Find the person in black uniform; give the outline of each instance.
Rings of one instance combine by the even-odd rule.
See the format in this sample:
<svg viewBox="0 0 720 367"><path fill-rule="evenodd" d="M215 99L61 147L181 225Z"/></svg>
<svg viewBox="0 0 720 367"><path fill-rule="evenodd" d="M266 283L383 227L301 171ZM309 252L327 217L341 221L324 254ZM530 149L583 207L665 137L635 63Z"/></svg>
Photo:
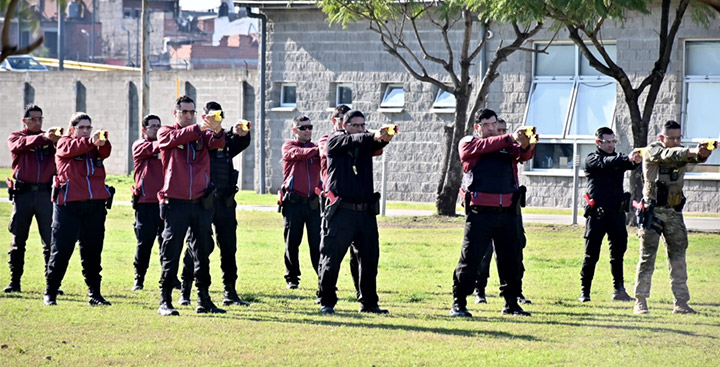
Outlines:
<svg viewBox="0 0 720 367"><path fill-rule="evenodd" d="M514 134L496 135L497 114L488 108L478 111L475 117L475 134L463 138L459 145L459 154L465 174L463 181L463 192L466 215L465 229L460 258L453 275L453 303L449 315L456 317L472 317L466 308L467 302L466 297L472 293L477 275L479 264L488 247L494 245L497 258L498 271L501 282L500 293L506 300L501 314L530 316L518 305L519 287L519 279L518 275L520 246L519 229L519 186L515 175L516 163L531 159L534 151L531 143L523 128L518 129Z"/></svg>
<svg viewBox="0 0 720 367"><path fill-rule="evenodd" d="M319 264L319 294L322 314L332 314L337 301L336 286L340 265L344 256L351 244L358 257L360 273L359 280L359 301L362 305L359 311L380 314L389 312L378 307L378 297L376 287L376 280L379 255L379 242L376 217L379 207L379 194L374 192L372 158L374 153L389 143L395 135L388 135L387 129L382 129L374 133L366 131L365 117L361 111L350 111L345 114L343 122L344 130L333 132L329 138L327 148L328 179L324 189L327 203L324 211Z"/></svg>
<svg viewBox="0 0 720 367"><path fill-rule="evenodd" d="M216 190L215 194L213 220L217 245L220 251L220 264L223 274L224 294L223 305L241 305L248 306L248 303L240 299L236 291L237 269L236 259L237 243L237 224L235 194L238 190L237 184L239 173L234 167L232 159L248 147L250 143L249 129L245 130L240 123L224 132L225 144L223 148L209 150L210 162L210 180ZM191 252L186 249L182 277L180 305L189 305L192 286L194 265ZM203 120L215 119L216 114L220 115L220 119L224 119L224 113L219 103L212 101L205 104ZM188 241L192 240L194 233L189 233Z"/></svg>
<svg viewBox="0 0 720 367"><path fill-rule="evenodd" d="M630 195L623 192L624 171L635 169L640 166L642 159L641 155L635 151L630 156L615 152L615 146L617 142L614 132L608 127L601 127L595 132L597 149L588 155L585 162L585 172L587 179L587 192L585 196L587 203L585 209L586 225L585 236L585 255L581 272L581 294L579 298L580 302L590 302L591 287L603 237L607 234L609 242L611 271L613 277L614 289L613 300L622 301L630 301L634 300L627 293L624 286L623 271L623 259L627 246L626 212L629 208Z"/></svg>

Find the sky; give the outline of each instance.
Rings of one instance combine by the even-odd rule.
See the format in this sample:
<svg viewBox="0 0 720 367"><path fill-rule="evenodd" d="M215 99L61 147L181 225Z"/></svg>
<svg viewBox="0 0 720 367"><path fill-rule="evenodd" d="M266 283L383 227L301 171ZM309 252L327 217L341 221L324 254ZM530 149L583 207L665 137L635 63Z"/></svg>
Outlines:
<svg viewBox="0 0 720 367"><path fill-rule="evenodd" d="M220 6L220 0L180 0L179 3L180 7L184 10L188 10L189 11L193 10L198 11L203 11L209 9L214 9Z"/></svg>

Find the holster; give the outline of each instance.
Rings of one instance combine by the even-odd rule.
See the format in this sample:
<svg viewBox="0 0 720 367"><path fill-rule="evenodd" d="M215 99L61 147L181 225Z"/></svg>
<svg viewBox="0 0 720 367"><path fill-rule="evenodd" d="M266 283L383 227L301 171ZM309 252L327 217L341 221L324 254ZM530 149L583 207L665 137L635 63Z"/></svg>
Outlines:
<svg viewBox="0 0 720 367"><path fill-rule="evenodd" d="M283 203L285 202L286 198L285 194L286 192L284 188L282 188L278 190L278 203L277 201L278 207L278 212L281 213L282 211Z"/></svg>
<svg viewBox="0 0 720 367"><path fill-rule="evenodd" d="M465 212L465 215L469 215L471 212L470 205L471 207L472 193L470 192L465 192L463 203L464 208Z"/></svg>
<svg viewBox="0 0 720 367"><path fill-rule="evenodd" d="M342 202L342 198L337 198L335 202L331 204L330 205L329 199L326 199L327 201L325 205L325 209L323 212L323 217L325 221L325 223L329 223Z"/></svg>
<svg viewBox="0 0 720 367"><path fill-rule="evenodd" d="M630 211L631 203L631 193L627 192L623 192L623 199L620 204L619 212L623 212L627 213Z"/></svg>
<svg viewBox="0 0 720 367"><path fill-rule="evenodd" d="M519 203L520 207L525 207L526 205L526 196L527 190L526 186L522 185L520 186L519 187Z"/></svg>
<svg viewBox="0 0 720 367"><path fill-rule="evenodd" d="M51 196L52 202L56 202L61 190L61 187L56 187L58 186L53 185L51 189Z"/></svg>
<svg viewBox="0 0 720 367"><path fill-rule="evenodd" d="M14 180L13 182L10 178L6 178L6 182L8 191L8 196L10 201L13 201L15 192L14 189Z"/></svg>
<svg viewBox="0 0 720 367"><path fill-rule="evenodd" d="M372 211L375 215L379 215L380 213L380 201L381 195L379 192L375 192L373 196L374 196L374 200L375 199L371 205L371 209Z"/></svg>
<svg viewBox="0 0 720 367"><path fill-rule="evenodd" d="M667 205L668 203L668 195L669 193L667 185L664 181L656 181L656 205L662 207Z"/></svg>
<svg viewBox="0 0 720 367"><path fill-rule="evenodd" d="M105 206L108 210L112 208L113 201L116 190L113 186L107 186L106 184L106 187L109 193L110 193L110 197L105 201Z"/></svg>
<svg viewBox="0 0 720 367"><path fill-rule="evenodd" d="M215 195L215 194L217 190L215 186L211 184L207 187L203 196L201 199L201 205L204 209L208 210L212 209L214 205Z"/></svg>
<svg viewBox="0 0 720 367"><path fill-rule="evenodd" d="M680 204L677 205L673 207L677 212L682 212L683 209L685 204L686 204L686 198L683 194L681 200Z"/></svg>
<svg viewBox="0 0 720 367"><path fill-rule="evenodd" d="M137 210L139 200L139 196L133 192L132 197L132 206L133 210Z"/></svg>
<svg viewBox="0 0 720 367"><path fill-rule="evenodd" d="M644 207L644 209L636 209L636 216L639 229L640 228L647 230L651 229L656 231L660 235L662 232L662 223L655 215L654 210L657 204L652 202L648 205Z"/></svg>

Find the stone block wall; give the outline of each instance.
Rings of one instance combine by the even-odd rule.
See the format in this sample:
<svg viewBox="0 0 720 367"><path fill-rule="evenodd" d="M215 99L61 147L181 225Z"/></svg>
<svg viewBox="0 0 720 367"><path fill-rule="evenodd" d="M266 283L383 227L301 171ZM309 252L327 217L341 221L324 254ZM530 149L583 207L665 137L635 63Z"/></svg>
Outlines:
<svg viewBox="0 0 720 367"><path fill-rule="evenodd" d="M337 83L351 83L353 88L353 108L366 112L370 128L389 122L400 124L400 133L384 151L388 169L387 182L387 196L389 200L434 201L443 154L442 127L453 122L453 114L435 113L430 110L438 88L414 80L399 63L382 48L378 35L370 31L366 22L351 23L346 30L337 25L329 26L320 10L305 8L268 8L260 10L268 17L267 92L267 154L265 187L274 192L282 182L280 148L284 140L291 139L290 124L294 116L301 114L309 116L316 126L314 140L331 130L329 117L335 104L335 87ZM649 15L633 14L622 25L611 21L606 22L603 32L605 39L617 42L617 60L637 86L651 70L657 53L657 33L659 8L655 8ZM655 141L661 124L669 119L682 120L683 41L690 39L720 39L719 20L715 19L709 28L695 24L687 14L674 47L672 60L659 94L650 125L649 141ZM523 122L532 78L533 55L518 50L499 68L500 76L490 88L487 106L497 111L514 127ZM521 175L521 182L529 187L528 205L550 207L570 207L572 202L572 178L565 175ZM687 210L718 212L718 181L689 179L686 184ZM630 120L622 91L618 89L614 121L609 122L615 130L620 141L618 151L628 152L632 146ZM403 83L405 91L405 107L401 113L386 113L377 111L387 83ZM492 24L493 37L487 44L485 58L490 61L501 40L506 44L514 38L512 29L506 25ZM280 89L282 82L297 83L297 108L290 110L279 108ZM424 45L432 52L440 52L445 49L439 39ZM545 29L533 39L540 42L552 40L554 33ZM380 186L380 159L376 158L376 191ZM443 78L446 74L438 68L430 67L428 73ZM570 42L563 30L557 36L555 42ZM585 178L578 180L580 197L584 192ZM529 169L529 164L524 164L521 173ZM455 43L460 35L454 34L452 39ZM475 77L479 76L480 66L479 61Z"/></svg>

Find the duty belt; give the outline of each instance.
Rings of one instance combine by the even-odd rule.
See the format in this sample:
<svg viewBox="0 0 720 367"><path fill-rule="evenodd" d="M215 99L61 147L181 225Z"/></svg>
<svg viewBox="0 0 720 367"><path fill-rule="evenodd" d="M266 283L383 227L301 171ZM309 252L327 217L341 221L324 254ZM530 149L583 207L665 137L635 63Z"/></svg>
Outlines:
<svg viewBox="0 0 720 367"><path fill-rule="evenodd" d="M471 212L476 213L500 213L512 211L510 210L515 208L512 206L505 207L497 206L498 207L492 206L485 206L471 205L469 208Z"/></svg>
<svg viewBox="0 0 720 367"><path fill-rule="evenodd" d="M339 208L341 208L356 211L368 211L370 208L370 204L364 203L357 204L355 203L341 202L339 206Z"/></svg>
<svg viewBox="0 0 720 367"><path fill-rule="evenodd" d="M201 202L202 198L198 198L190 200L179 199L173 198L166 198L165 201L167 203L181 203L194 204L198 204Z"/></svg>
<svg viewBox="0 0 720 367"><path fill-rule="evenodd" d="M50 190L51 188L51 183L31 184L19 181L17 181L16 184L16 190L22 192L27 191L31 191Z"/></svg>

